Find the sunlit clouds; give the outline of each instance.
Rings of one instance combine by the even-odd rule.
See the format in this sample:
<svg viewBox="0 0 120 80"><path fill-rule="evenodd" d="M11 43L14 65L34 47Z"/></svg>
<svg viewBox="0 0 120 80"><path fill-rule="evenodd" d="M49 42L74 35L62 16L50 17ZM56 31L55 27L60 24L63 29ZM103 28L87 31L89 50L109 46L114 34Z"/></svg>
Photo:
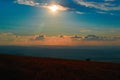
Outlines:
<svg viewBox="0 0 120 80"><path fill-rule="evenodd" d="M85 36L73 35L70 36L66 35L50 36L44 35L21 35L23 36L19 35L16 35L12 33L0 33L0 45L49 45L64 46L91 46L100 45L98 46L102 45L101 46L109 45L113 46L111 45L120 45L120 36L104 36L88 35Z"/></svg>
<svg viewBox="0 0 120 80"><path fill-rule="evenodd" d="M63 6L56 3L52 4L54 3L49 3L45 2L47 3L43 2L38 2L35 0L18 0L16 1L15 2L15 3L27 5L32 6L43 8L49 9L50 10L54 12L57 11L64 11L68 9L68 8Z"/></svg>
<svg viewBox="0 0 120 80"><path fill-rule="evenodd" d="M114 11L118 11L120 10L119 0L103 0L99 1L95 0L94 1L84 0L70 0L73 2L74 6L71 6L69 5L71 4L67 5L69 4L65 2L67 1L62 0L64 1L58 0L52 0L54 1L50 0L42 1L43 0L37 1L39 0L15 0L17 1L13 1L16 3L26 5L38 7L42 8L46 8L50 9L50 10L55 12L55 11L59 10L64 11L69 9L69 11L74 11L78 13L80 12L82 13L79 14L83 13L87 13L86 12L81 12L81 11L79 8L75 7L77 5L78 7L82 7L85 8L83 7L90 9L92 12L92 9L98 9L93 11L97 12L96 13L101 11L107 13L111 15L111 14L116 14L118 15L116 12L114 13Z"/></svg>
<svg viewBox="0 0 120 80"><path fill-rule="evenodd" d="M45 7L47 8L54 12L57 11L63 11L68 9L60 5L53 5L55 4L48 6Z"/></svg>
<svg viewBox="0 0 120 80"><path fill-rule="evenodd" d="M49 5L49 9L54 12L58 10L59 8L59 7L55 5L51 5L50 7Z"/></svg>

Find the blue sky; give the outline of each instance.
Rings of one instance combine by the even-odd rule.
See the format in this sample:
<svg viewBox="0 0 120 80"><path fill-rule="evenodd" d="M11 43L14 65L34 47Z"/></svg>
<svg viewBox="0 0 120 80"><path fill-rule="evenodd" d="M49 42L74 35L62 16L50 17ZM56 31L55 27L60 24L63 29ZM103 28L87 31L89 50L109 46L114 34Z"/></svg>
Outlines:
<svg viewBox="0 0 120 80"><path fill-rule="evenodd" d="M79 34L80 30L84 30L82 29L89 30L87 29L94 31L93 33L97 31L94 30L99 30L104 31L107 33L108 30L119 30L120 28L120 1L118 0L1 0L0 3L0 32L12 32L18 34L33 34L37 33L54 34L52 35L59 34ZM68 9L63 11L59 11L56 15L52 15L44 6L48 6L53 3L61 6ZM118 34L118 32L115 33Z"/></svg>
<svg viewBox="0 0 120 80"><path fill-rule="evenodd" d="M29 45L27 44L34 45L118 45L120 42L120 0L0 0L0 45L5 45L5 44L9 45L13 44L18 45L24 44ZM58 8L55 12L50 9L53 4ZM50 42L54 42L54 44L52 43Z"/></svg>

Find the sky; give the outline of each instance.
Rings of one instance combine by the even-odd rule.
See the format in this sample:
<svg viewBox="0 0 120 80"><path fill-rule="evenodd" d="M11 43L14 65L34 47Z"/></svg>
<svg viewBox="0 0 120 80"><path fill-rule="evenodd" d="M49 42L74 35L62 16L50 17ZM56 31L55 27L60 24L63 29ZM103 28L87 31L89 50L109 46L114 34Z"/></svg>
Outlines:
<svg viewBox="0 0 120 80"><path fill-rule="evenodd" d="M0 45L120 45L120 0L0 0Z"/></svg>

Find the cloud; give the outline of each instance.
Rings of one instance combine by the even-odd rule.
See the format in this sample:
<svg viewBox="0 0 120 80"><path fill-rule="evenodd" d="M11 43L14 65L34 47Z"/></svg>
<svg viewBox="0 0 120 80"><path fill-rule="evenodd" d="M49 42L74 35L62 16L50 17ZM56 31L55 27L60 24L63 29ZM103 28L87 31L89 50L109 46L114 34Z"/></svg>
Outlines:
<svg viewBox="0 0 120 80"><path fill-rule="evenodd" d="M98 36L94 35L88 35L86 36L85 36L84 40L100 40L102 39Z"/></svg>
<svg viewBox="0 0 120 80"><path fill-rule="evenodd" d="M84 39L84 36L81 36L75 35L70 38L74 41L79 41Z"/></svg>
<svg viewBox="0 0 120 80"><path fill-rule="evenodd" d="M34 37L29 40L34 40L32 41L37 40L37 41L40 40L44 40L45 39L45 35L35 35Z"/></svg>
<svg viewBox="0 0 120 80"><path fill-rule="evenodd" d="M109 14L107 12L101 11L96 11L96 13L103 14Z"/></svg>
<svg viewBox="0 0 120 80"><path fill-rule="evenodd" d="M16 0L15 3L26 5L37 7L49 9L49 7L53 4L49 3L42 1L39 2L35 0ZM56 4L57 8L58 7L60 8L57 10L63 11L68 10L68 8L64 6Z"/></svg>
<svg viewBox="0 0 120 80"><path fill-rule="evenodd" d="M104 0L107 2L114 2L116 0Z"/></svg>
<svg viewBox="0 0 120 80"><path fill-rule="evenodd" d="M92 30L88 29L82 29L81 28L80 33L92 32Z"/></svg>
<svg viewBox="0 0 120 80"><path fill-rule="evenodd" d="M0 41L5 41L3 42L7 41L10 42L8 41L13 41L16 36L17 35L15 35L12 33L0 33Z"/></svg>
<svg viewBox="0 0 120 80"><path fill-rule="evenodd" d="M99 41L115 41L120 40L120 36L100 36L92 35L88 35L86 36L85 36L84 40Z"/></svg>
<svg viewBox="0 0 120 80"><path fill-rule="evenodd" d="M76 2L82 6L89 7L89 8L93 8L106 11L115 10L120 10L120 5L115 5L117 4L110 3L110 1L115 1L113 0L106 0L103 2L99 2L91 1L79 0L75 0L75 2Z"/></svg>
<svg viewBox="0 0 120 80"><path fill-rule="evenodd" d="M76 11L77 14L86 14L84 12Z"/></svg>
<svg viewBox="0 0 120 80"><path fill-rule="evenodd" d="M53 36L37 35L16 35L12 33L0 33L0 45L51 45L66 46L78 46L83 45L81 46L92 45L90 46L95 45L120 45L120 36L104 36L88 35L87 36L73 35L70 36L66 35Z"/></svg>
<svg viewBox="0 0 120 80"><path fill-rule="evenodd" d="M15 3L27 5L32 6L39 6L40 4L36 2L33 1L35 0L19 0L15 1Z"/></svg>
<svg viewBox="0 0 120 80"><path fill-rule="evenodd" d="M71 0L72 3L73 1L73 5L76 5L71 7L71 4L66 3L66 1L64 1L64 3L59 0L58 1L56 0L55 1L49 0L17 0L15 1L13 2L15 3L25 5L36 7L41 8L50 9L50 6L53 4L57 6L58 7L60 8L57 10L62 11L70 10L68 11L73 12L77 14L83 14L88 13L88 12L80 10L77 8L80 6L86 7L90 9L92 10L90 11L94 11L91 9L95 9L99 10L95 12L97 13L102 14L116 15L114 14L118 15L119 15L119 14L112 12L109 11L119 11L120 9L120 4L117 3L120 3L115 0L102 0L98 2L99 1L93 0L94 1L90 0ZM76 7L77 5L78 7Z"/></svg>
<svg viewBox="0 0 120 80"><path fill-rule="evenodd" d="M68 10L68 8L57 4L54 6L57 6L59 11L64 11ZM48 9L49 9L51 8L49 7L53 5L43 5L42 7Z"/></svg>

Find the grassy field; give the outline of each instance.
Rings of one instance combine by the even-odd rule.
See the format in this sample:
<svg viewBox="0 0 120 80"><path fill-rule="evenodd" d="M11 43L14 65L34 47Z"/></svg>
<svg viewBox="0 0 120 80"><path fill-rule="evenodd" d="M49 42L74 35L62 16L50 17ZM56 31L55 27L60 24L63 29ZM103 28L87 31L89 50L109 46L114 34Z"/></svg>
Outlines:
<svg viewBox="0 0 120 80"><path fill-rule="evenodd" d="M120 64L118 63L112 63L96 62L88 61L70 60L60 59L44 58L30 57L20 56L4 55L0 55L0 80L120 80Z"/></svg>

